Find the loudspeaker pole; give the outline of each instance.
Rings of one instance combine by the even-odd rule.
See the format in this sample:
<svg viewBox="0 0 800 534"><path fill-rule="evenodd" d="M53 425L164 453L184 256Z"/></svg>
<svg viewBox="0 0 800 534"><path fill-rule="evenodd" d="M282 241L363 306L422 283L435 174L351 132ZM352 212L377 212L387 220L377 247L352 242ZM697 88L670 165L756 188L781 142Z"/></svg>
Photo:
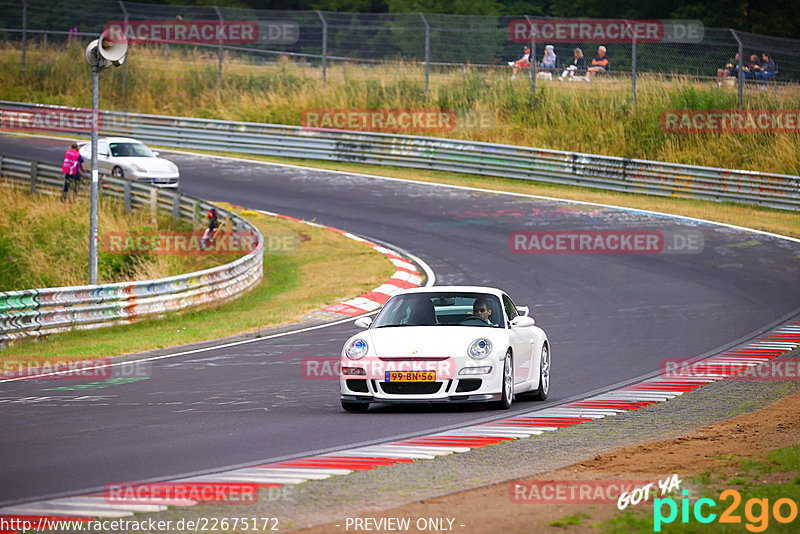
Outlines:
<svg viewBox="0 0 800 534"><path fill-rule="evenodd" d="M119 66L125 61L127 49L127 42L123 35L115 41L110 38L110 34L107 29L98 39L91 42L87 47L85 53L85 58L92 71L92 124L91 147L91 181L90 204L90 248L89 271L91 285L96 285L98 280L97 253L98 231L98 197L99 181L98 158L99 102L99 72L104 68L114 65Z"/></svg>
<svg viewBox="0 0 800 534"><path fill-rule="evenodd" d="M90 274L90 285L96 285L98 278L97 245L98 237L98 185L99 179L97 155L98 145L99 101L99 72L102 68L99 61L91 65L92 71L92 122L91 145L91 183L90 206L90 262L89 266Z"/></svg>

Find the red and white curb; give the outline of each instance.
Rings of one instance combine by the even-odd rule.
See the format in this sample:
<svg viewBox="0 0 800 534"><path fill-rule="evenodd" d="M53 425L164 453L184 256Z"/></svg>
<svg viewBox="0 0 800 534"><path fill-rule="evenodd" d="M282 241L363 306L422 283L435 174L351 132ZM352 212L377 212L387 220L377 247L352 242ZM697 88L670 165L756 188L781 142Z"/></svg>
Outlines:
<svg viewBox="0 0 800 534"><path fill-rule="evenodd" d="M424 279L423 274L419 272L415 264L403 257L398 252L371 242L361 237L334 227L326 226L284 215L266 211L258 210L259 213L285 219L336 232L350 239L367 244L376 251L385 255L392 263L396 269L395 273L380 286L371 291L349 300L341 302L326 307L321 311L346 316L357 316L377 310L381 307L395 294L404 289L421 286ZM428 272L428 279L432 278L432 274Z"/></svg>
<svg viewBox="0 0 800 534"><path fill-rule="evenodd" d="M691 377L677 379L657 377L585 399L550 408L462 428L383 444L359 447L323 454L160 483L165 484L228 484L243 483L254 484L261 488L279 488L375 468L458 453L557 430L644 407L671 399L709 383L725 379L740 372L768 362L800 346L800 320L779 327L743 345L694 363ZM152 498L140 503L108 503L101 494L89 494L80 496L54 499L0 508L0 519L24 518L35 521L43 517L58 519L131 517L134 513L163 511L169 506L193 506L199 502L186 499L181 501Z"/></svg>

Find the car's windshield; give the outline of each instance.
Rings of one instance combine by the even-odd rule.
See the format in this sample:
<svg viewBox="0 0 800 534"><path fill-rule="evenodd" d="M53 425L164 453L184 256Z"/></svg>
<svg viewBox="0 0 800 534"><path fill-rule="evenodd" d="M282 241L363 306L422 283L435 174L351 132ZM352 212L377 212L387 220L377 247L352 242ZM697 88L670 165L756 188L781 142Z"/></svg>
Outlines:
<svg viewBox="0 0 800 534"><path fill-rule="evenodd" d="M111 155L115 157L155 157L152 151L145 144L134 142L120 142L118 143L110 143L109 146Z"/></svg>
<svg viewBox="0 0 800 534"><path fill-rule="evenodd" d="M390 299L376 318L373 328L408 326L436 326L440 325L463 326L503 327L503 317L500 301L495 295L480 293L448 292L433 292L429 293L410 293L396 296Z"/></svg>

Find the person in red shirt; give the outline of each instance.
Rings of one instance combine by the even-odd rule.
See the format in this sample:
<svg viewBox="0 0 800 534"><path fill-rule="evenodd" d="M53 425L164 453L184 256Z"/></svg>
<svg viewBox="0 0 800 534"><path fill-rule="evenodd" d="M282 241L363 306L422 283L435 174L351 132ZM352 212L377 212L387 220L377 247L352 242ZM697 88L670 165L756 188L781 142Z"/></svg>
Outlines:
<svg viewBox="0 0 800 534"><path fill-rule="evenodd" d="M609 71L610 62L606 54L607 50L605 46L600 46L598 49L598 55L592 60L591 65L587 70L587 79L590 79L594 73L603 73Z"/></svg>
<svg viewBox="0 0 800 534"><path fill-rule="evenodd" d="M515 79L518 72L523 68L530 68L530 57L531 51L530 47L526 46L523 54L520 58L513 62L509 62L509 66L512 66L513 70L511 80Z"/></svg>

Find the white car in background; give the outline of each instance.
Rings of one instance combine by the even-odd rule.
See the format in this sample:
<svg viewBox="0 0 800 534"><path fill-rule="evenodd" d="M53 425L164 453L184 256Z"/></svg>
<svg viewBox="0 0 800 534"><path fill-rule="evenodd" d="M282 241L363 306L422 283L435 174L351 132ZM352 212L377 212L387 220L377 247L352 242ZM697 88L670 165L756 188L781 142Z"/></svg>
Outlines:
<svg viewBox="0 0 800 534"><path fill-rule="evenodd" d="M341 353L340 396L342 406L346 411L365 412L371 403L444 402L482 402L501 409L509 409L515 394L527 393L537 400L545 400L550 390L550 344L545 333L528 314L528 307L517 307L506 293L495 288L463 286L434 286L407 290L392 297L374 319L363 317L356 319L355 325L366 329L347 340Z"/></svg>
<svg viewBox="0 0 800 534"><path fill-rule="evenodd" d="M136 139L121 137L110 137L98 139L98 169L101 174L110 175L114 177L127 179L160 187L178 188L179 183L179 171L177 166L169 160L158 157L158 154ZM86 143L81 146L79 150L85 161L84 168L89 168L91 160L91 143Z"/></svg>

